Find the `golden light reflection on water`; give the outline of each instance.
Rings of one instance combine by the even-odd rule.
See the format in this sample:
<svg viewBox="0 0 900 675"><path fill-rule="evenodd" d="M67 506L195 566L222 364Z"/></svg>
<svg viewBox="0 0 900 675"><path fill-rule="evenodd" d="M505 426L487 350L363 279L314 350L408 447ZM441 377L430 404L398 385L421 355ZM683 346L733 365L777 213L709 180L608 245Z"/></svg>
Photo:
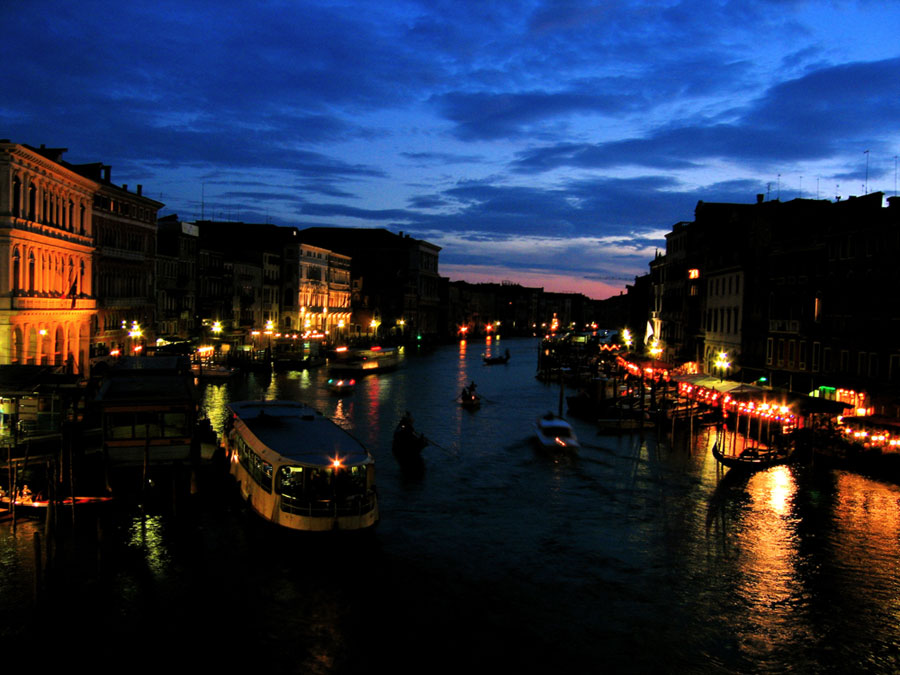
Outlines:
<svg viewBox="0 0 900 675"><path fill-rule="evenodd" d="M741 622L736 632L742 649L754 655L764 653L792 638L784 632L788 629L796 633L803 623L802 615L795 615L797 601L804 596L803 583L798 569L799 553L798 520L793 514L793 505L797 488L795 479L788 467L778 466L755 474L749 478L746 489L751 501L744 514L738 542L738 568L739 572L737 594L746 608L746 620Z"/></svg>
<svg viewBox="0 0 900 675"><path fill-rule="evenodd" d="M164 579L168 571L169 555L162 518L158 516L135 518L131 524L129 531L128 545L143 549L147 569L160 579Z"/></svg>
<svg viewBox="0 0 900 675"><path fill-rule="evenodd" d="M206 386L201 404L201 409L204 416L209 419L214 430L221 436L224 432L225 407L231 401L228 387L224 384L210 384Z"/></svg>
<svg viewBox="0 0 900 675"><path fill-rule="evenodd" d="M833 508L835 527L833 551L835 562L842 571L842 584L849 588L860 589L877 596L891 608L889 612L894 623L900 626L900 564L897 557L897 550L900 539L900 487L884 484L852 473L837 472L835 482L836 492Z"/></svg>

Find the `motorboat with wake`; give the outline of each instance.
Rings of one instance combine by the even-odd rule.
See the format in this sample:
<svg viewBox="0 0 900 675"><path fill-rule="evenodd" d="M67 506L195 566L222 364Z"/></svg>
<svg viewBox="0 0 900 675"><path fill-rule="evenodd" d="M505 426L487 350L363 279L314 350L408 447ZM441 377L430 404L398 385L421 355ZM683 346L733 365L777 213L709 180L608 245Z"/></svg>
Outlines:
<svg viewBox="0 0 900 675"><path fill-rule="evenodd" d="M571 424L561 416L548 412L537 419L534 424L535 440L544 450L554 452L564 451L569 452L577 452L580 447L580 443Z"/></svg>

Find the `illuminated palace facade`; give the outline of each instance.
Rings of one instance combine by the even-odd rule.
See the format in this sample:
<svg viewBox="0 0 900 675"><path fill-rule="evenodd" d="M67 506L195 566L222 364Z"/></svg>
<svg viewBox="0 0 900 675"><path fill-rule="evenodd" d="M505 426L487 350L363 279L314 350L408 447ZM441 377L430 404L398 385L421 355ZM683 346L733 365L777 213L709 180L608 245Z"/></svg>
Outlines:
<svg viewBox="0 0 900 675"><path fill-rule="evenodd" d="M90 320L96 310L92 284L92 206L97 184L60 163L63 149L37 148L0 140L0 364L67 365L72 372L84 374L89 366Z"/></svg>
<svg viewBox="0 0 900 675"><path fill-rule="evenodd" d="M302 243L299 248L300 258L299 302L300 306L300 324L298 328L304 331L312 331L325 333L339 337L346 334L351 318L351 288L350 257L327 249Z"/></svg>

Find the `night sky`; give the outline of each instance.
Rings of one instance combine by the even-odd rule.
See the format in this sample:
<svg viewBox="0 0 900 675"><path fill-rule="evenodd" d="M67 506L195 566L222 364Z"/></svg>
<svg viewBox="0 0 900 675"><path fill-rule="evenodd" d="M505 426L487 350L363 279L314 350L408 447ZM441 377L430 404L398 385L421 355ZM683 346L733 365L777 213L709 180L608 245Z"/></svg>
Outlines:
<svg viewBox="0 0 900 675"><path fill-rule="evenodd" d="M759 192L773 199L845 197L878 190L895 195L900 144L900 6L888 2L696 1L567 1L279 2L38 2L2 2L0 137L25 144L68 148L67 161L110 163L114 183L136 185L184 219L228 219L298 226L329 225L380 227L406 232L441 246L440 272L454 280L504 281L607 298L648 270L648 263L675 222L692 219L697 200L752 203Z"/></svg>

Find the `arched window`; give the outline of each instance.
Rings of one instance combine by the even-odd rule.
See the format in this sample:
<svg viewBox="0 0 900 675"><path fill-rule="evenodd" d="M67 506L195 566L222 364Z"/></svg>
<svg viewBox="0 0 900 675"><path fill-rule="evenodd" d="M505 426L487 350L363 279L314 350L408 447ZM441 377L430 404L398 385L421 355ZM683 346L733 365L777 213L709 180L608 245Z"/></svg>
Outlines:
<svg viewBox="0 0 900 675"><path fill-rule="evenodd" d="M74 228L74 202L70 199L68 203L68 208L67 229L72 232Z"/></svg>
<svg viewBox="0 0 900 675"><path fill-rule="evenodd" d="M21 182L17 175L13 180L13 215L16 217L21 217Z"/></svg>
<svg viewBox="0 0 900 675"><path fill-rule="evenodd" d="M29 187L28 210L28 219L34 221L36 220L37 196L37 191L36 186L32 183Z"/></svg>
<svg viewBox="0 0 900 675"><path fill-rule="evenodd" d="M81 204L80 208L79 231L80 234L85 234L85 208L83 204Z"/></svg>
<svg viewBox="0 0 900 675"><path fill-rule="evenodd" d="M28 328L28 335L27 342L25 346L25 352L23 356L22 363L34 365L38 363L39 356L38 353L38 338L36 329L33 325Z"/></svg>
<svg viewBox="0 0 900 675"><path fill-rule="evenodd" d="M30 291L35 291L35 257L33 251L30 251L28 261L28 275L26 285L26 289Z"/></svg>
<svg viewBox="0 0 900 675"><path fill-rule="evenodd" d="M12 264L12 273L10 286L14 293L19 291L21 286L21 257L19 247L17 246L13 249Z"/></svg>
<svg viewBox="0 0 900 675"><path fill-rule="evenodd" d="M23 335L21 326L15 326L12 332L11 363L23 363L23 356L22 352L23 348Z"/></svg>
<svg viewBox="0 0 900 675"><path fill-rule="evenodd" d="M64 359L66 356L66 348L62 326L57 326L55 333L54 349L53 354L53 365L63 365Z"/></svg>

